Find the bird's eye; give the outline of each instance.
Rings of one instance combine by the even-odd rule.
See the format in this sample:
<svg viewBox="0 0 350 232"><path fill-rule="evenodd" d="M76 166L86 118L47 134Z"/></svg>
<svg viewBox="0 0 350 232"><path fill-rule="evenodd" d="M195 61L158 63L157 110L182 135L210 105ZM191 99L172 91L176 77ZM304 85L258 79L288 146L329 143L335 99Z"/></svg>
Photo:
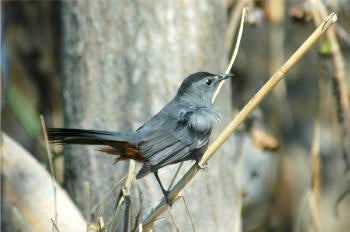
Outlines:
<svg viewBox="0 0 350 232"><path fill-rule="evenodd" d="M209 87L210 84L211 86L212 80L208 79L207 78L206 83Z"/></svg>

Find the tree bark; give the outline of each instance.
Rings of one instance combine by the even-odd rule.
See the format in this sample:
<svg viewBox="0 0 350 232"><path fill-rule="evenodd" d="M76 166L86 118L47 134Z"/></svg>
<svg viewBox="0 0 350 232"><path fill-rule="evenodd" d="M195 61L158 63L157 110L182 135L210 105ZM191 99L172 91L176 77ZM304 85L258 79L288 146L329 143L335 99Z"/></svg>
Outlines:
<svg viewBox="0 0 350 232"><path fill-rule="evenodd" d="M113 131L126 131L135 130L160 109L174 96L181 82L187 75L201 70L216 73L224 73L227 62L227 56L224 40L226 24L225 1L207 0L200 1L68 1L63 4L62 14L63 20L63 59L62 64L63 78L63 102L65 126L71 128L99 129ZM226 222L231 224L230 210L224 211L222 207L228 208L234 203L229 191L233 184L227 178L232 172L222 153L219 158L210 162L209 169L199 175L184 193L191 209L199 230L213 228L227 228ZM104 155L94 149L81 146L71 146L65 150L65 183L68 190L82 210L85 203L83 191L84 180L90 182L92 202L97 203L127 171L128 162L112 165L114 157ZM161 199L161 193L153 177L149 175L138 182L143 193L145 214ZM223 116L222 125L230 118L231 104L228 83L216 101L219 110ZM175 217L181 224L180 228L190 228L189 219L182 205L173 207L177 213ZM161 169L161 177L165 183L172 177L174 167ZM169 225L168 220L161 220L156 226L163 227ZM221 183L229 183L222 187Z"/></svg>

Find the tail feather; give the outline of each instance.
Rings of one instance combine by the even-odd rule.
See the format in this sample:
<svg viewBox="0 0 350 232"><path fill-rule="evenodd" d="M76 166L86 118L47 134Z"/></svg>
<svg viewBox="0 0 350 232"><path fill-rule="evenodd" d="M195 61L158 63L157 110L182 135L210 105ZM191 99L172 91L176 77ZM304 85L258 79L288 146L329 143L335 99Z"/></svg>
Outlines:
<svg viewBox="0 0 350 232"><path fill-rule="evenodd" d="M108 154L120 156L115 159L115 163L122 160L132 159L136 161L143 162L145 158L140 154L136 145L138 140L137 138L137 134L130 132L125 133L91 130L76 129L56 128L49 128L48 131L48 138L52 143L65 144L74 144L97 145L106 145L99 150Z"/></svg>
<svg viewBox="0 0 350 232"><path fill-rule="evenodd" d="M143 166L142 167L137 174L136 177L138 179L142 178L152 172L152 165L148 162L144 162Z"/></svg>
<svg viewBox="0 0 350 232"><path fill-rule="evenodd" d="M48 128L48 138L52 143L65 144L78 144L101 145L112 145L110 146L117 145L121 142L128 142L132 144L134 139L132 133L120 133L104 131L92 130L75 129L57 128Z"/></svg>

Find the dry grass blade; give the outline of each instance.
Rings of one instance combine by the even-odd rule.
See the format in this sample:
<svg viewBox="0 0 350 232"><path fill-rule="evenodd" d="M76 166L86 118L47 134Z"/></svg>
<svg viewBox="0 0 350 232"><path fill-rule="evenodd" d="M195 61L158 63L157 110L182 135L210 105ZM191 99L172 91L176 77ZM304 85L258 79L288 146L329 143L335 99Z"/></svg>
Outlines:
<svg viewBox="0 0 350 232"><path fill-rule="evenodd" d="M179 229L177 225L172 211L171 208L168 208L167 210L171 220L172 224L177 232L178 230L179 232Z"/></svg>
<svg viewBox="0 0 350 232"><path fill-rule="evenodd" d="M130 221L132 213L132 207L131 202L130 195L126 195L125 198L125 203L124 220L123 231L126 232L130 231L129 230Z"/></svg>
<svg viewBox="0 0 350 232"><path fill-rule="evenodd" d="M177 170L172 179L169 185L169 189L172 188L173 185L183 165L183 162L181 162L177 169Z"/></svg>
<svg viewBox="0 0 350 232"><path fill-rule="evenodd" d="M266 96L277 84L316 42L327 30L331 26L336 22L337 18L336 14L332 13L309 37L283 65L266 83L255 95L239 113L229 124L217 138L209 147L198 164L193 165L187 173L183 176L169 193L169 199L171 200L175 198L179 193L190 181L197 173L200 169L213 155L247 117L261 102ZM144 229L150 229L156 218L168 208L164 198L143 222Z"/></svg>
<svg viewBox="0 0 350 232"><path fill-rule="evenodd" d="M40 118L42 126L44 136L45 144L48 156L49 163L51 176L51 179L53 187L54 205L54 212L53 231L58 231L56 226L58 222L57 209L57 194L55 178L55 174L53 162L50 145L48 139L47 131L44 119L42 115L40 115Z"/></svg>
<svg viewBox="0 0 350 232"><path fill-rule="evenodd" d="M120 185L127 177L127 175L126 175L120 179L114 186L110 192L99 202L93 211L97 210L97 218L102 218L102 215L104 210L107 205L109 200L112 195Z"/></svg>
<svg viewBox="0 0 350 232"><path fill-rule="evenodd" d="M135 179L135 161L131 160L130 159L129 165L129 169L125 184L124 185L121 190L117 203L116 209L114 214L108 223L108 230L106 231L116 231L121 217L121 211L123 207L124 204L125 206L125 213L124 224L123 228L127 230L128 231L130 219L129 221L131 207L130 190L133 183Z"/></svg>
<svg viewBox="0 0 350 232"><path fill-rule="evenodd" d="M98 231L102 231L105 225L104 222L103 217L98 217Z"/></svg>
<svg viewBox="0 0 350 232"><path fill-rule="evenodd" d="M54 219L51 218L51 220L52 224L56 231L60 232L60 231L57 226L54 220Z"/></svg>
<svg viewBox="0 0 350 232"><path fill-rule="evenodd" d="M108 224L108 227L107 232L112 232L117 231L117 227L119 223L121 210L121 205L122 201L121 200L121 196L118 201L118 204L116 208L115 212L113 216L113 218L111 218L107 224ZM121 194L122 196L122 193Z"/></svg>
<svg viewBox="0 0 350 232"><path fill-rule="evenodd" d="M193 231L194 232L196 232L196 228L195 225L194 220L190 211L187 203L184 196L181 196L181 197L183 201L187 212L190 218L191 224Z"/></svg>
<svg viewBox="0 0 350 232"><path fill-rule="evenodd" d="M244 8L242 12L241 22L240 24L240 28L238 33L237 40L234 51L231 58L230 62L225 72L225 73L229 73L232 68L232 67L237 56L240 45L240 41L241 42L244 25L245 20L248 10L247 8ZM212 100L212 102L214 102L217 96L225 81L226 80L222 81L221 81L214 94Z"/></svg>
<svg viewBox="0 0 350 232"><path fill-rule="evenodd" d="M234 37L238 23L239 17L244 7L248 5L252 1L250 0L238 0L235 5L236 5L233 10L231 14L227 28L225 39L226 47L231 47L232 45L232 41L234 41Z"/></svg>

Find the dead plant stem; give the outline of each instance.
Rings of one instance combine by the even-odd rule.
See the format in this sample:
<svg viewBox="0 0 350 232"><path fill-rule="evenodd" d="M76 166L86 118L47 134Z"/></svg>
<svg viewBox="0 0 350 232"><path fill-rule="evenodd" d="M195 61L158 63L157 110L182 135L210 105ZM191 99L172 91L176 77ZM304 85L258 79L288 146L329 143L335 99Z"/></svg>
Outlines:
<svg viewBox="0 0 350 232"><path fill-rule="evenodd" d="M52 156L50 145L48 138L45 121L42 115L40 115L40 118L42 126L45 144L47 152L48 157L51 176L51 179L53 188L54 206L54 217L53 221L54 225L57 225L58 223L57 204L57 194L55 177L55 173ZM53 229L53 231L58 231L56 226L54 226Z"/></svg>
<svg viewBox="0 0 350 232"><path fill-rule="evenodd" d="M336 14L332 13L308 38L284 64L281 68L274 73L274 74L246 105L232 121L228 125L212 144L209 147L198 164L194 164L190 169L177 183L170 192L169 196L170 200L176 198L179 193L190 181L195 176L202 166L206 163L237 128L277 84L289 71L305 54L327 30L331 26L336 22L337 18ZM143 221L144 230L146 231L152 227L153 223L159 215L163 213L168 207L164 198L153 211Z"/></svg>

